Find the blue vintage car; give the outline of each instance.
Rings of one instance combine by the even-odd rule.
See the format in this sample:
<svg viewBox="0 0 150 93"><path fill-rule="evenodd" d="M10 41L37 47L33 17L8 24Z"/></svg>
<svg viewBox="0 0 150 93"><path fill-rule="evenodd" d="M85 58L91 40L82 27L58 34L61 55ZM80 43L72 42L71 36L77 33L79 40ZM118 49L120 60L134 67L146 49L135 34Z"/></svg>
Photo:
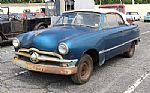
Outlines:
<svg viewBox="0 0 150 93"><path fill-rule="evenodd" d="M78 10L74 11L66 12L62 14L59 19L54 26L43 30L30 32L19 35L13 42L14 48L15 46L16 55L14 59L13 63L20 67L24 68L28 70L55 74L70 75L73 81L78 84L82 84L88 82L93 70L93 64L101 65L105 63L105 61L119 54L122 54L127 57L133 57L135 49L135 45L139 43L139 28L134 25L129 25L126 20L126 16L121 13L111 9L99 9L95 10L93 9L91 10Z"/></svg>
<svg viewBox="0 0 150 93"><path fill-rule="evenodd" d="M144 16L144 22L146 22L150 21L150 11L149 13L148 11L146 16Z"/></svg>

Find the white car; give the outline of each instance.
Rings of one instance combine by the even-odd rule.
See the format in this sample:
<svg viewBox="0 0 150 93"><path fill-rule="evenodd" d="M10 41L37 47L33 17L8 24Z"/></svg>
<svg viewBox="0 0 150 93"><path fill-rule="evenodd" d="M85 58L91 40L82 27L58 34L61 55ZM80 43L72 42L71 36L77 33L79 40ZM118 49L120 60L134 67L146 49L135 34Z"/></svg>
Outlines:
<svg viewBox="0 0 150 93"><path fill-rule="evenodd" d="M139 12L127 12L126 14L126 18L129 19L134 20L132 21L137 21L138 20L139 21L141 17L138 13Z"/></svg>

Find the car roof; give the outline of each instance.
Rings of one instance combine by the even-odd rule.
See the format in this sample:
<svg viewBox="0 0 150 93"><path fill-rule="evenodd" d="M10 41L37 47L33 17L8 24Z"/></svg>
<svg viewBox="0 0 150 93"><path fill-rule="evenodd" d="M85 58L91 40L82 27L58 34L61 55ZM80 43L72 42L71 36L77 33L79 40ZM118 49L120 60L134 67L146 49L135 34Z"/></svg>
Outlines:
<svg viewBox="0 0 150 93"><path fill-rule="evenodd" d="M139 13L137 12L126 12L129 13Z"/></svg>
<svg viewBox="0 0 150 93"><path fill-rule="evenodd" d="M114 9L112 9L104 8L106 9L102 8L97 8L95 9L82 9L70 11L65 11L68 12L91 12L104 13L108 13L115 12L117 13L120 12Z"/></svg>
<svg viewBox="0 0 150 93"><path fill-rule="evenodd" d="M114 9L112 9L104 8L106 9L102 8L98 8L94 9L82 9L70 11L66 11L65 13L74 12L92 12L105 14L110 13L115 13L120 14L125 22L125 24L129 25L129 24L126 20L126 15L121 12L118 11Z"/></svg>

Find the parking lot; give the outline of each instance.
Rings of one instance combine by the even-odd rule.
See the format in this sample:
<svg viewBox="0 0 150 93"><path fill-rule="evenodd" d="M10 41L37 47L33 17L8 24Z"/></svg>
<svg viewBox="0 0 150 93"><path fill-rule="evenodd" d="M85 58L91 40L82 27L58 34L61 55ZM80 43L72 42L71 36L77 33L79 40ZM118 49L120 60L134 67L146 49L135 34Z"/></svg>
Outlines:
<svg viewBox="0 0 150 93"><path fill-rule="evenodd" d="M134 57L132 58L124 58L121 56L117 56L107 61L107 63L100 67L95 67L94 72L89 82L83 85L75 85L71 80L69 76L66 76L56 75L31 72L27 71L12 64L11 62L13 59L14 55L14 51L12 46L8 46L0 48L0 93L132 93L149 93L150 89L149 87L150 85L150 38L149 40L150 32L150 23L145 23L141 21L139 22L135 22L135 24L140 26L139 27L141 32L141 40L140 44L136 47L136 51Z"/></svg>

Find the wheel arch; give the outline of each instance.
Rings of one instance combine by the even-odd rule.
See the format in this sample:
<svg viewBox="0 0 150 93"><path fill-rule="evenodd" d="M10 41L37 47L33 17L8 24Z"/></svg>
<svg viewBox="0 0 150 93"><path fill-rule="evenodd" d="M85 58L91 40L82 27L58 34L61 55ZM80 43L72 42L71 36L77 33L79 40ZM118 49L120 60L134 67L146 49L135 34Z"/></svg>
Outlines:
<svg viewBox="0 0 150 93"><path fill-rule="evenodd" d="M33 30L39 30L37 29L41 26L45 26L43 27L48 28L48 25L43 22L41 22L35 25Z"/></svg>
<svg viewBox="0 0 150 93"><path fill-rule="evenodd" d="M139 45L138 44L140 41L140 39L136 39L138 40L135 40L131 43L134 43L135 45Z"/></svg>
<svg viewBox="0 0 150 93"><path fill-rule="evenodd" d="M90 55L93 61L94 66L95 65L99 65L99 52L95 49L88 49L88 50L83 53L83 54L87 54Z"/></svg>

